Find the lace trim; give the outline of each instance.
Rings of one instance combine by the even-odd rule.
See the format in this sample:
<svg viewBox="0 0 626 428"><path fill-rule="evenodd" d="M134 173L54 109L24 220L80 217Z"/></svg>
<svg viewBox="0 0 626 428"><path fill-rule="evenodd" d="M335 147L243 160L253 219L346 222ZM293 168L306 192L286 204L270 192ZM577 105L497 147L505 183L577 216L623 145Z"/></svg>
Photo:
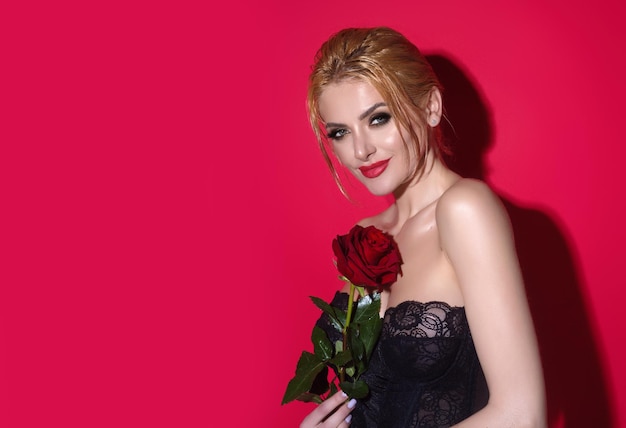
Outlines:
<svg viewBox="0 0 626 428"><path fill-rule="evenodd" d="M409 300L387 309L385 313L383 328L383 337L400 336L432 338L439 337L455 337L466 333L468 329L464 307L452 306L447 303L439 301L422 302Z"/></svg>

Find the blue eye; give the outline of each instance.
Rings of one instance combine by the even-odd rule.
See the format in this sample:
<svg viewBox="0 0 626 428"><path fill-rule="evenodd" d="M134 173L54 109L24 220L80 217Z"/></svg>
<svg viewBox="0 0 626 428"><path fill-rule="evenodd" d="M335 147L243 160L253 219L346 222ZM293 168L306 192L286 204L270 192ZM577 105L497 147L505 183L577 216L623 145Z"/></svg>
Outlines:
<svg viewBox="0 0 626 428"><path fill-rule="evenodd" d="M388 123L391 118L390 114L386 113L380 113L373 116L372 117L370 121L370 124L374 126L380 126L385 124Z"/></svg>
<svg viewBox="0 0 626 428"><path fill-rule="evenodd" d="M328 138L336 141L341 139L349 132L345 129L334 129L330 131L329 131L327 135Z"/></svg>

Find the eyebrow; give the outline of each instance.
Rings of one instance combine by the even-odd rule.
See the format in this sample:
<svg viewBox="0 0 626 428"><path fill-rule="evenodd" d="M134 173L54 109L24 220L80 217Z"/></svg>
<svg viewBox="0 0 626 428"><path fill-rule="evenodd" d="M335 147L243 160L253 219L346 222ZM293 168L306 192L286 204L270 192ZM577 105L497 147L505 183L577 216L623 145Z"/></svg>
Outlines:
<svg viewBox="0 0 626 428"><path fill-rule="evenodd" d="M384 102L378 102L373 105L363 112L358 118L359 120L363 120L364 119L380 107L388 105ZM326 129L327 128L332 127L338 127L345 126L342 124L329 122L325 124Z"/></svg>

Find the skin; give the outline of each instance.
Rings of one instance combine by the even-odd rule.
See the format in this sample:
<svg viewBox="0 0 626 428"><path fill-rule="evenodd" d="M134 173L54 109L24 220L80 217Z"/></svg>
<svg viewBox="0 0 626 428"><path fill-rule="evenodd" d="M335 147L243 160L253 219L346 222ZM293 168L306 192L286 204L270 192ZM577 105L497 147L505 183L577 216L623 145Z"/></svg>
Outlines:
<svg viewBox="0 0 626 428"><path fill-rule="evenodd" d="M429 151L425 173L418 179L408 182L415 165L414 155L402 145L402 136L410 142L407 131L398 129L380 94L368 82L351 80L328 84L319 98L320 112L328 131L335 157L374 195L394 194L395 202L383 212L360 222L362 226L373 225L394 236L404 260L403 274L384 296L382 312L404 301L443 301L454 306L464 306L477 352L488 384L490 399L486 407L455 427L546 427L546 414L543 377L537 342L528 306L509 219L499 199L483 182L462 178L450 170ZM442 108L441 94L434 88L424 102L427 126L437 126L441 120ZM322 424L320 415L337 406L326 402L314 410L302 423L302 428L344 426L345 422L331 422L332 417ZM389 163L386 170L376 178L366 178L358 168L387 159Z"/></svg>
<svg viewBox="0 0 626 428"><path fill-rule="evenodd" d="M327 399L308 415L302 422L300 428L314 427L327 428L332 428L336 427L345 428L349 426L351 416L349 415L357 401L353 400L349 400L345 394L339 392ZM328 416L334 409L338 409L332 415Z"/></svg>

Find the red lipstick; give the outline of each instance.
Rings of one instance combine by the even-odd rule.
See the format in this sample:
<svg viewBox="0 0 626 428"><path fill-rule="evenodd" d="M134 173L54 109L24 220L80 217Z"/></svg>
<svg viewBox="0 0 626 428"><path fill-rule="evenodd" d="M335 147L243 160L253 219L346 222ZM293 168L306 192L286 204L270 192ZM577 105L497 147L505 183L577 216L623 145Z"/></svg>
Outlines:
<svg viewBox="0 0 626 428"><path fill-rule="evenodd" d="M390 160L391 159L387 159L382 161L377 162L371 165L365 166L360 167L359 169L366 178L373 178L377 177L383 173L387 167Z"/></svg>

